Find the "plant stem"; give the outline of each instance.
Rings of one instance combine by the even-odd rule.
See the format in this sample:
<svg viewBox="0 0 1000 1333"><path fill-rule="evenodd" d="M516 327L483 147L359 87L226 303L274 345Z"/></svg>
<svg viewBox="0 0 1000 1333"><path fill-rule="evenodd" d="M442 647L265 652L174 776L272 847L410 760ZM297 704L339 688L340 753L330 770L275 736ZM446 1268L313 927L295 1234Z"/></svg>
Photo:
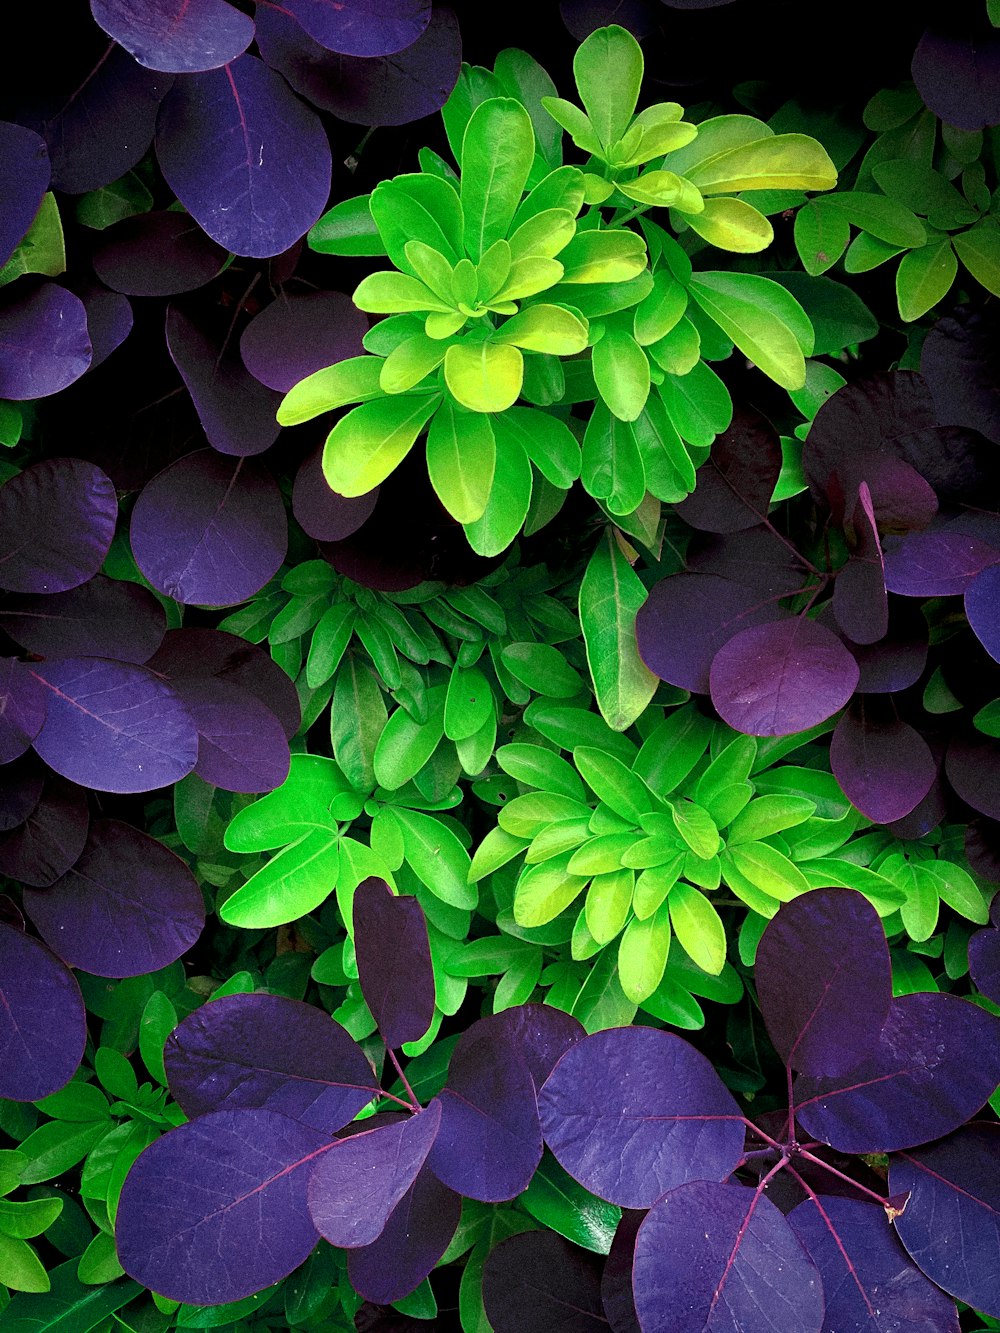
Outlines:
<svg viewBox="0 0 1000 1333"><path fill-rule="evenodd" d="M412 1089L393 1050L387 1047L388 1054L410 1098L410 1109L416 1112L420 1110L421 1106Z"/></svg>

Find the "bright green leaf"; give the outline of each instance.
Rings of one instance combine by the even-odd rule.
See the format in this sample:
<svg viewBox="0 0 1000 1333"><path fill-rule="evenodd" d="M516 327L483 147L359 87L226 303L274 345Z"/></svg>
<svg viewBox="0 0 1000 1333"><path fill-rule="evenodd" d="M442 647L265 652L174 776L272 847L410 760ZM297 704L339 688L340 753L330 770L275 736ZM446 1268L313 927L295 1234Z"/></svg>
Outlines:
<svg viewBox="0 0 1000 1333"><path fill-rule="evenodd" d="M702 893L682 881L674 886L667 901L672 929L679 944L693 961L706 972L715 975L721 972L725 963L726 947L725 929L717 910Z"/></svg>
<svg viewBox="0 0 1000 1333"><path fill-rule="evenodd" d="M352 403L363 402L382 397L384 392L379 383L383 360L375 355L350 358L312 373L297 384L286 394L276 414L278 422L284 426L298 425L324 413Z"/></svg>
<svg viewBox="0 0 1000 1333"><path fill-rule="evenodd" d="M908 252L903 257L896 271L896 291L900 317L905 321L910 322L919 318L933 308L949 291L957 274L958 264L951 241L946 238Z"/></svg>
<svg viewBox="0 0 1000 1333"><path fill-rule="evenodd" d="M639 658L635 637L635 615L647 598L647 591L627 559L613 530L608 529L588 562L579 592L579 616L597 701L603 717L615 731L624 731L637 719L649 703L660 682Z"/></svg>
<svg viewBox="0 0 1000 1333"><path fill-rule="evenodd" d="M366 494L391 474L408 453L440 402L439 395L400 395L362 404L343 417L328 435L323 456L324 475L331 489L350 497ZM451 347L448 354L460 349Z"/></svg>
<svg viewBox="0 0 1000 1333"><path fill-rule="evenodd" d="M578 48L573 63L575 80L581 99L602 146L607 150L624 134L633 116L643 76L643 58L641 48L633 35L620 25L611 25L593 31Z"/></svg>
<svg viewBox="0 0 1000 1333"><path fill-rule="evenodd" d="M464 214L464 249L473 261L478 261L494 241L505 237L519 205L534 155L534 134L529 115L521 103L509 98L494 98L480 104L473 112L466 127L461 150L461 203Z"/></svg>

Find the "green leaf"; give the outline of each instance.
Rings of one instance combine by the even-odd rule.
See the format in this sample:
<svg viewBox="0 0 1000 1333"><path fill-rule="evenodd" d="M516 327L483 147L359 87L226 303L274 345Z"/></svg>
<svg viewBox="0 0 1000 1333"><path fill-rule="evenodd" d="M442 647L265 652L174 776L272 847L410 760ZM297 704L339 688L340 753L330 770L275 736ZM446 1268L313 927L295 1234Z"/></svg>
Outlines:
<svg viewBox="0 0 1000 1333"><path fill-rule="evenodd" d="M622 283L634 278L646 268L647 258L645 242L637 233L623 229L578 231L575 237L561 253L561 262L564 267L562 281L567 284Z"/></svg>
<svg viewBox="0 0 1000 1333"><path fill-rule="evenodd" d="M524 722L564 750L572 750L577 744L585 744L615 755L627 765L632 765L638 750L628 738L612 730L599 714L581 708L558 705L543 699L536 699L524 711Z"/></svg>
<svg viewBox="0 0 1000 1333"><path fill-rule="evenodd" d="M610 328L593 348L592 356L594 377L603 400L620 421L634 421L641 413L648 397L650 384L649 362L643 350L629 333Z"/></svg>
<svg viewBox="0 0 1000 1333"><path fill-rule="evenodd" d="M437 898L453 907L470 910L477 906L478 894L474 884L469 881L471 862L468 854L454 833L441 821L426 813L395 807L392 812L402 828L406 860L418 878Z"/></svg>
<svg viewBox="0 0 1000 1333"><path fill-rule="evenodd" d="M614 950L604 950L594 962L572 1006L572 1015L578 1019L589 1033L613 1027L630 1025L638 1007L624 994L618 973L616 954Z"/></svg>
<svg viewBox="0 0 1000 1333"><path fill-rule="evenodd" d="M21 1240L39 1235L48 1229L61 1213L64 1205L64 1199L57 1197L50 1197L19 1201L0 1200L0 1233Z"/></svg>
<svg viewBox="0 0 1000 1333"><path fill-rule="evenodd" d="M529 258L554 258L572 239L576 230L575 215L565 208L552 208L532 215L519 225L510 238L510 249L513 260Z"/></svg>
<svg viewBox="0 0 1000 1333"><path fill-rule="evenodd" d="M436 311L450 313L453 309L453 303L440 298L425 284L417 278L402 272L382 271L367 276L357 287L352 298L356 306L363 311L379 313L398 313Z"/></svg>
<svg viewBox="0 0 1000 1333"><path fill-rule="evenodd" d="M977 222L978 211L971 207L955 187L939 172L920 163L902 158L880 162L873 167L873 175L880 188L889 196L920 214L926 215L931 227L949 230Z"/></svg>
<svg viewBox="0 0 1000 1333"><path fill-rule="evenodd" d="M266 928L285 924L308 914L326 900L335 885L339 868L339 839L327 832L316 831L306 834L270 860L240 888L222 903L218 910L220 918L227 924L248 929Z"/></svg>
<svg viewBox="0 0 1000 1333"><path fill-rule="evenodd" d="M480 104L473 112L466 127L461 149L461 202L464 213L464 249L473 261L478 261L493 242L506 236L522 196L534 155L534 133L529 115L520 103L510 98L494 98Z"/></svg>
<svg viewBox="0 0 1000 1333"><path fill-rule="evenodd" d="M731 252L744 253L757 253L769 246L774 237L772 225L762 213L744 200L732 198L713 198L706 201L703 211L688 217L687 221L693 231L714 246Z"/></svg>
<svg viewBox="0 0 1000 1333"><path fill-rule="evenodd" d="M374 785L374 751L387 719L387 711L382 692L370 670L359 658L352 656L345 660L338 672L331 710L331 739L335 758L352 786L359 791L370 791Z"/></svg>
<svg viewBox="0 0 1000 1333"><path fill-rule="evenodd" d="M588 819L590 812L589 808L577 799L564 795L547 791L535 791L512 798L498 812L498 825L513 836L525 839L533 839L546 827L553 824Z"/></svg>
<svg viewBox="0 0 1000 1333"><path fill-rule="evenodd" d="M77 1259L73 1258L50 1271L51 1287L43 1294L24 1294L16 1296L2 1313L4 1333L89 1333L95 1329L108 1329L111 1315L144 1291L139 1283L128 1279L96 1287L83 1286L76 1275Z"/></svg>
<svg viewBox="0 0 1000 1333"><path fill-rule="evenodd" d="M671 712L650 731L634 764L634 769L655 792L662 796L670 795L692 771L705 753L713 730L711 722L693 707L689 706Z"/></svg>
<svg viewBox="0 0 1000 1333"><path fill-rule="evenodd" d="M686 217L701 214L705 207L705 202L699 190L686 179L671 171L659 170L648 170L630 182L618 181L617 186L622 195L645 205L679 209Z"/></svg>
<svg viewBox="0 0 1000 1333"><path fill-rule="evenodd" d="M286 426L297 425L348 404L367 401L385 396L379 380L384 360L375 356L360 356L346 359L334 365L312 373L297 384L286 394L276 414L279 424Z"/></svg>
<svg viewBox="0 0 1000 1333"><path fill-rule="evenodd" d="M996 699L981 707L973 718L973 724L975 728L984 734L996 738L1000 738L1000 699Z"/></svg>
<svg viewBox="0 0 1000 1333"><path fill-rule="evenodd" d="M470 868L470 882L475 882L511 861L525 849L525 841L510 834L499 826L495 826L486 834L473 856Z"/></svg>
<svg viewBox="0 0 1000 1333"><path fill-rule="evenodd" d="M20 1182L26 1185L39 1183L61 1175L78 1164L108 1131L107 1121L73 1123L51 1121L42 1124L21 1143L18 1150L28 1159L21 1171Z"/></svg>
<svg viewBox="0 0 1000 1333"><path fill-rule="evenodd" d="M941 859L922 863L922 869L934 882L936 890L942 900L954 911L963 917L979 925L985 925L989 919L989 907L982 891L969 873L956 863Z"/></svg>
<svg viewBox="0 0 1000 1333"><path fill-rule="evenodd" d="M478 667L463 668L457 665L453 670L448 684L444 714L444 733L454 741L466 740L476 734L495 717L495 703L493 693L488 681Z"/></svg>
<svg viewBox="0 0 1000 1333"><path fill-rule="evenodd" d="M907 252L903 257L896 272L896 291L900 317L907 322L916 320L933 308L949 291L957 275L958 265L951 241L947 238Z"/></svg>
<svg viewBox="0 0 1000 1333"><path fill-rule="evenodd" d="M640 346L646 346L663 338L675 327L687 308L688 300L686 289L665 269L661 268L653 276L653 288L636 308L634 318L634 336Z"/></svg>
<svg viewBox="0 0 1000 1333"><path fill-rule="evenodd" d="M447 960L447 968L453 975L472 978L499 974L504 972L517 963L538 954L537 945L508 935L495 935L467 942Z"/></svg>
<svg viewBox="0 0 1000 1333"><path fill-rule="evenodd" d="M493 479L496 453L493 429L488 418L480 412L468 412L446 400L432 419L427 437L427 466L430 479L436 493L447 511L460 523L472 522L481 517L486 508Z"/></svg>
<svg viewBox="0 0 1000 1333"><path fill-rule="evenodd" d="M162 990L156 990L148 999L142 1013L139 1029L139 1050L148 1071L163 1087L168 1086L164 1067L163 1054L165 1042L178 1023L178 1014L171 1000Z"/></svg>
<svg viewBox="0 0 1000 1333"><path fill-rule="evenodd" d="M560 261L541 257L529 257L515 260L503 288L491 300L491 309L498 310L503 302L512 302L535 295L552 287L563 277L564 267Z"/></svg>
<svg viewBox="0 0 1000 1333"><path fill-rule="evenodd" d="M568 489L580 475L581 461L581 449L576 437L565 423L551 414L530 408L514 407L494 419L493 424L497 438L510 441L513 448L520 447L547 480L561 489ZM530 357L527 366L531 365L534 359Z"/></svg>
<svg viewBox="0 0 1000 1333"><path fill-rule="evenodd" d="M498 430L496 434L496 460L493 484L486 509L480 519L464 526L471 547L481 556L493 556L506 549L520 530L530 507L532 488L531 466L524 451L511 436Z"/></svg>
<svg viewBox="0 0 1000 1333"><path fill-rule="evenodd" d="M24 1241L13 1237L0 1230L0 1283L16 1291L31 1293L44 1293L50 1290L50 1280L44 1266L31 1246Z"/></svg>
<svg viewBox="0 0 1000 1333"><path fill-rule="evenodd" d="M583 783L571 765L564 759L553 751L534 744L516 743L502 746L496 751L496 760L500 767L517 781L547 793L557 793L582 803L587 799Z"/></svg>
<svg viewBox="0 0 1000 1333"><path fill-rule="evenodd" d="M74 1080L58 1091L37 1101L35 1105L48 1116L61 1120L74 1122L107 1121L109 1117L109 1102L103 1092L94 1084Z"/></svg>
<svg viewBox="0 0 1000 1333"><path fill-rule="evenodd" d="M404 250L408 268L446 304L453 300L453 265L440 251L420 240L405 241Z"/></svg>
<svg viewBox="0 0 1000 1333"><path fill-rule="evenodd" d="M699 330L690 316L700 307L696 305L688 305L688 314L682 315L674 327L666 334L649 346L649 353L660 368L669 374L677 376L685 376L695 368L701 358L701 340Z"/></svg>
<svg viewBox="0 0 1000 1333"><path fill-rule="evenodd" d="M134 171L129 171L117 180L96 190L88 192L78 197L75 212L76 220L82 225L95 230L102 230L119 221L148 212L153 206L153 195Z"/></svg>
<svg viewBox="0 0 1000 1333"><path fill-rule="evenodd" d="M310 248L321 253L351 257L373 257L387 255L386 249L370 209L370 195L362 195L342 201L322 215L308 232L307 239Z"/></svg>
<svg viewBox="0 0 1000 1333"><path fill-rule="evenodd" d="M405 248L408 242L419 241L442 254L454 265L462 257L463 207L453 187L439 177L425 172L401 175L377 185L371 196L370 209L388 254L394 265L404 273L411 272L411 267Z"/></svg>
<svg viewBox="0 0 1000 1333"><path fill-rule="evenodd" d="M877 194L857 191L844 191L825 197L821 203L822 211L841 215L852 225L889 245L910 248L925 244L927 237L923 224L913 211L896 201Z"/></svg>
<svg viewBox="0 0 1000 1333"><path fill-rule="evenodd" d="M88 1285L105 1284L123 1276L124 1271L117 1257L114 1237L100 1231L92 1240L79 1261L77 1274L81 1282Z"/></svg>
<svg viewBox="0 0 1000 1333"><path fill-rule="evenodd" d="M0 271L0 285L4 285L23 275L30 274L57 276L66 270L66 257L62 225L57 202L53 193L46 193L28 230Z"/></svg>
<svg viewBox="0 0 1000 1333"><path fill-rule="evenodd" d="M507 48L500 51L494 64L494 71L505 93L520 102L527 110L531 119L538 151L548 166L557 169L562 159L562 135L543 108L543 98L555 94L556 88L551 78L542 66L527 52L514 48Z"/></svg>
<svg viewBox="0 0 1000 1333"><path fill-rule="evenodd" d="M344 602L331 606L326 610L313 631L305 671L307 685L314 690L332 678L354 633L357 612L352 604Z"/></svg>
<svg viewBox="0 0 1000 1333"><path fill-rule="evenodd" d="M760 796L750 802L733 820L727 832L726 843L731 848L737 844L759 840L803 823L815 813L816 803L804 797L771 794Z"/></svg>
<svg viewBox="0 0 1000 1333"><path fill-rule="evenodd" d="M575 220L583 204L584 198L584 187L583 174L578 167L564 166L551 172L530 191L517 210L512 225L513 234L531 218L550 209L567 210Z"/></svg>
<svg viewBox="0 0 1000 1333"><path fill-rule="evenodd" d="M511 673L536 693L554 698L570 698L579 694L584 687L579 674L572 668L558 649L548 644L524 641L509 644L503 648L501 656L504 664Z"/></svg>
<svg viewBox="0 0 1000 1333"><path fill-rule="evenodd" d="M671 929L668 903L664 902L643 920L636 916L629 922L620 941L618 951L618 967L621 986L628 999L639 1004L652 995L662 980L669 954L671 938Z"/></svg>
<svg viewBox="0 0 1000 1333"><path fill-rule="evenodd" d="M598 1254L608 1254L621 1216L621 1209L594 1196L567 1174L551 1154L546 1151L527 1189L519 1198L519 1204L545 1226L585 1249Z"/></svg>
<svg viewBox="0 0 1000 1333"><path fill-rule="evenodd" d="M579 590L579 613L589 666L599 708L608 725L617 731L624 731L642 714L659 685L659 681L640 659L635 638L635 615L647 598L646 589L624 554L614 531L608 528L589 561Z"/></svg>
<svg viewBox="0 0 1000 1333"><path fill-rule="evenodd" d="M402 395L363 404L343 417L328 435L323 456L324 475L331 488L342 495L354 497L368 493L388 477L405 457L441 401L440 395ZM449 353L460 350L452 347Z"/></svg>
<svg viewBox="0 0 1000 1333"><path fill-rule="evenodd" d="M562 355L572 355L582 351L587 347L588 333L587 323L562 306L538 304L527 308L508 320L499 328L492 341L501 344L511 344L529 351Z"/></svg>
<svg viewBox="0 0 1000 1333"><path fill-rule="evenodd" d="M721 841L716 824L706 809L695 802L686 798L682 801L671 805L671 814L674 826L686 844L697 857L707 859L715 856L721 845Z"/></svg>
<svg viewBox="0 0 1000 1333"><path fill-rule="evenodd" d="M813 333L808 318L795 298L779 284L756 275L728 273L703 273L692 279L688 290L701 307L725 332L748 358L771 378L788 390L800 389L805 383L805 363L803 353L810 354L813 348Z"/></svg>
<svg viewBox="0 0 1000 1333"><path fill-rule="evenodd" d="M1000 225L994 217L984 219L967 230L956 234L953 238L954 248L969 273L993 295L1000 295Z"/></svg>
<svg viewBox="0 0 1000 1333"><path fill-rule="evenodd" d="M749 190L780 189L830 190L837 184L837 170L824 147L816 140L807 135L791 133L774 135L739 145L685 169L683 174L704 194L720 194ZM669 158L666 165L676 171L675 163ZM692 146L698 147L702 130Z"/></svg>
<svg viewBox="0 0 1000 1333"><path fill-rule="evenodd" d="M724 877L727 863L756 888L780 901L788 901L809 889L809 883L801 871L788 858L771 846L762 842L752 842L727 848L722 854Z"/></svg>
<svg viewBox="0 0 1000 1333"><path fill-rule="evenodd" d="M603 946L618 936L627 921L631 904L635 877L634 872L627 868L620 868L612 871L594 876L587 894L585 910L586 925L596 943Z"/></svg>
<svg viewBox="0 0 1000 1333"><path fill-rule="evenodd" d="M805 204L797 211L794 226L794 239L796 248L806 272L813 276L818 276L834 265L845 251L850 239L850 224L847 218L838 212L824 207L826 200L813 200Z"/></svg>
<svg viewBox="0 0 1000 1333"><path fill-rule="evenodd" d="M515 891L513 910L516 924L528 928L548 924L574 901L588 881L587 877L570 874L567 868L572 852L568 852L525 869L519 878Z"/></svg>
<svg viewBox="0 0 1000 1333"><path fill-rule="evenodd" d="M651 493L663 502L675 503L695 489L695 468L689 453L672 422L660 397L654 395L649 398L643 411L632 425L632 433L639 450L643 466L645 483Z"/></svg>
<svg viewBox="0 0 1000 1333"><path fill-rule="evenodd" d="M484 101L501 95L503 91L502 83L492 72L481 66L472 66L464 62L461 66L458 80L441 112L449 144L456 161L460 161L462 140L468 121L476 107Z"/></svg>
<svg viewBox="0 0 1000 1333"><path fill-rule="evenodd" d="M646 481L642 458L631 423L619 421L603 403L596 403L585 431L581 461L581 478L585 490L596 498L605 501L612 515L629 515L642 503L646 490Z"/></svg>
<svg viewBox="0 0 1000 1333"><path fill-rule="evenodd" d="M609 150L625 132L633 116L643 76L643 58L641 48L632 34L618 24L594 30L578 48L573 63L575 80L581 99L602 146Z"/></svg>
<svg viewBox="0 0 1000 1333"><path fill-rule="evenodd" d="M332 833L336 832L336 818L330 814L331 804L351 787L336 763L327 757L296 753L291 759L289 775L280 786L237 813L227 827L224 842L228 850L243 853L273 850L314 831Z"/></svg>
<svg viewBox="0 0 1000 1333"><path fill-rule="evenodd" d="M667 902L673 932L679 944L697 966L712 975L720 974L725 963L726 945L725 928L716 909L704 895L681 880L672 889Z"/></svg>
<svg viewBox="0 0 1000 1333"><path fill-rule="evenodd" d="M487 413L500 412L513 405L519 395L523 376L523 359L520 351L515 347L494 342L466 343L448 347L444 365L447 386L459 403L474 412Z"/></svg>
<svg viewBox="0 0 1000 1333"><path fill-rule="evenodd" d="M573 751L574 762L584 780L601 801L626 820L636 824L643 815L660 807L660 803L641 778L618 759L602 750L587 746L576 746Z"/></svg>
<svg viewBox="0 0 1000 1333"><path fill-rule="evenodd" d="M808 355L839 355L844 348L875 336L879 330L878 321L857 294L849 287L828 277L815 277L793 272L778 272L767 275L793 296L805 313L812 327L813 339L811 352L804 337L801 349Z"/></svg>
<svg viewBox="0 0 1000 1333"><path fill-rule="evenodd" d="M416 722L404 708L397 708L390 716L378 739L373 758L375 776L380 786L392 791L397 790L413 779L435 751L443 735L443 710L439 705L424 724Z"/></svg>
<svg viewBox="0 0 1000 1333"><path fill-rule="evenodd" d="M429 374L442 364L447 349L443 341L430 338L424 333L417 333L406 339L393 350L382 364L379 379L381 389L388 395L399 394L416 386Z"/></svg>
<svg viewBox="0 0 1000 1333"><path fill-rule="evenodd" d="M546 96L541 99L542 107L557 125L568 132L576 145L584 152L595 155L601 155L601 145L597 132L586 113L572 103L559 97Z"/></svg>
<svg viewBox="0 0 1000 1333"><path fill-rule="evenodd" d="M732 419L733 405L728 390L716 373L703 361L699 361L686 376L666 375L658 390L671 423L682 439L697 447L709 447L719 433L727 429Z"/></svg>

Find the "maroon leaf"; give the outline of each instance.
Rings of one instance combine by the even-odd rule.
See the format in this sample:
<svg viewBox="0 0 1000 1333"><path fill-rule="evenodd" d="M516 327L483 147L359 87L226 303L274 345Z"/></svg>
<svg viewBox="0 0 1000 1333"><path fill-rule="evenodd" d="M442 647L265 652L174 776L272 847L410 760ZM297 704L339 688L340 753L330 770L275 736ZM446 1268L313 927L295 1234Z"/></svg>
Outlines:
<svg viewBox="0 0 1000 1333"><path fill-rule="evenodd" d="M772 598L788 595L799 590L806 579L806 570L794 550L773 530L762 524L737 533L725 535L694 534L687 550L687 566L690 571L718 575L729 580L749 586Z"/></svg>
<svg viewBox="0 0 1000 1333"><path fill-rule="evenodd" d="M86 1042L86 1016L81 991L72 973L39 941L0 921L0 1096L17 1101L35 1101L60 1089L69 1081L81 1062Z"/></svg>
<svg viewBox="0 0 1000 1333"><path fill-rule="evenodd" d="M598 1259L551 1232L532 1231L504 1238L488 1255L483 1268L483 1304L491 1328L498 1333L600 1333L610 1328L601 1302L601 1267Z"/></svg>
<svg viewBox="0 0 1000 1333"><path fill-rule="evenodd" d="M86 795L80 788L53 774L48 774L41 795L21 824L0 836L0 873L29 886L46 888L61 877L78 859L86 842L89 824L89 813Z"/></svg>
<svg viewBox="0 0 1000 1333"><path fill-rule="evenodd" d="M179 73L190 73L218 68L239 56L253 40L254 26L251 20L223 0L144 0L140 7L131 0L91 0L91 10L98 25L128 51L140 65L151 69Z"/></svg>
<svg viewBox="0 0 1000 1333"><path fill-rule="evenodd" d="M131 304L124 295L112 291L95 281L82 288L79 293L85 307L88 329L93 351L90 367L91 372L105 360L123 343L132 330L134 321Z"/></svg>
<svg viewBox="0 0 1000 1333"><path fill-rule="evenodd" d="M918 603L908 599L892 598L889 602L889 624L886 636L878 642L864 645L852 642L846 643L859 668L860 674L856 691L861 694L896 694L917 682L923 673L927 660L929 641L928 624ZM846 637L834 617L832 603L827 603L816 618L846 642Z"/></svg>
<svg viewBox="0 0 1000 1333"><path fill-rule="evenodd" d="M359 497L344 497L331 490L325 478L322 467L324 445L319 445L301 464L295 478L292 494L293 514L306 533L317 541L330 542L341 541L359 529L373 512L380 492L379 486Z"/></svg>
<svg viewBox="0 0 1000 1333"><path fill-rule="evenodd" d="M996 779L1000 757L1000 742L977 732L971 732L953 738L949 745L945 761L945 769L949 782L960 797L976 810L994 820L1000 819L1000 786Z"/></svg>
<svg viewBox="0 0 1000 1333"><path fill-rule="evenodd" d="M396 897L383 880L370 877L358 884L353 903L353 919L356 955L361 990L387 1047L393 1050L424 1036L434 1017L435 988L426 921L419 903L413 897Z"/></svg>
<svg viewBox="0 0 1000 1333"><path fill-rule="evenodd" d="M280 296L256 315L246 327L240 340L240 351L246 370L266 387L284 394L309 374L345 359L363 354L362 338L368 329L368 319L354 305L349 297L339 292L322 291Z"/></svg>
<svg viewBox="0 0 1000 1333"><path fill-rule="evenodd" d="M782 464L782 455L778 434L767 419L751 408L736 409L731 425L714 440L708 461L699 468L695 491L675 506L676 512L695 528L714 533L731 533L753 527L765 519Z"/></svg>
<svg viewBox="0 0 1000 1333"><path fill-rule="evenodd" d="M846 564L838 573L834 588L833 607L839 626L852 642L868 645L883 639L888 629L888 606L881 548L871 497L867 483L861 482L853 516L853 526L856 544Z"/></svg>
<svg viewBox="0 0 1000 1333"><path fill-rule="evenodd" d="M227 252L212 241L184 212L166 211L145 214L123 220L101 232L92 256L94 270L105 285L117 292L133 296L168 296L188 292L203 286L219 274L227 260Z"/></svg>
<svg viewBox="0 0 1000 1333"><path fill-rule="evenodd" d="M37 283L29 282L26 287L19 283L11 294L6 292L0 304L0 397L17 401L45 397L61 391L85 373L91 363L92 350L83 303L72 293L52 282Z"/></svg>
<svg viewBox="0 0 1000 1333"><path fill-rule="evenodd" d="M44 657L104 657L141 664L147 661L161 644L166 630L166 619L162 606L147 589L138 584L117 580L99 574L86 582L67 591L46 596L15 596L7 599L0 617L0 626L28 652Z"/></svg>
<svg viewBox="0 0 1000 1333"><path fill-rule="evenodd" d="M51 171L45 141L32 130L10 122L0 122L0 177L5 183L4 207L0 224L0 267L5 264L33 221L50 181Z"/></svg>
<svg viewBox="0 0 1000 1333"><path fill-rule="evenodd" d="M937 773L937 764L927 742L913 727L897 718L877 719L863 700L842 715L831 740L830 761L834 775L853 805L875 823L889 823L907 816L928 793Z"/></svg>
<svg viewBox="0 0 1000 1333"><path fill-rule="evenodd" d="M416 1288L437 1264L455 1233L461 1214L461 1197L439 1182L425 1164L410 1188L393 1211L378 1239L369 1245L348 1251L347 1264L348 1276L355 1290L370 1301L385 1304L399 1300Z"/></svg>
<svg viewBox="0 0 1000 1333"><path fill-rule="evenodd" d="M0 487L0 586L16 592L56 593L77 587L97 573L110 547L117 519L117 498L113 484L103 471L87 461L59 458L33 464Z"/></svg>
<svg viewBox="0 0 1000 1333"><path fill-rule="evenodd" d="M6 764L25 753L43 725L46 715L48 699L45 689L17 658L0 658L0 764Z"/></svg>

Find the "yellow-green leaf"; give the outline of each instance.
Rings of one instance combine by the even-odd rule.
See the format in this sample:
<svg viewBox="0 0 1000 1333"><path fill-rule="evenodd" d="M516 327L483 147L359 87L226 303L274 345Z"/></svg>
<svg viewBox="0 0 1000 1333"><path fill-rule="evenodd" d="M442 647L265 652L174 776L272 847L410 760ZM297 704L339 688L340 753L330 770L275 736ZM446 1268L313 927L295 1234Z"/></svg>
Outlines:
<svg viewBox="0 0 1000 1333"><path fill-rule="evenodd" d="M482 413L465 411L446 400L434 416L428 432L427 447L427 467L432 486L448 512L460 523L472 522L481 517L485 510L493 480L496 453L494 435L489 418Z"/></svg>
<svg viewBox="0 0 1000 1333"><path fill-rule="evenodd" d="M462 405L475 412L500 412L513 405L519 396L523 377L523 357L516 347L495 342L463 343L449 346L444 361L445 379L449 390Z"/></svg>
<svg viewBox="0 0 1000 1333"><path fill-rule="evenodd" d="M618 955L619 978L626 997L639 1004L654 992L662 979L669 954L671 933L668 903L664 903L644 920L635 917L628 924L619 944Z"/></svg>
<svg viewBox="0 0 1000 1333"><path fill-rule="evenodd" d="M787 189L824 190L833 189L837 182L837 170L825 149L818 141L807 135L791 133L775 135L733 148L689 169L684 173L705 195L764 189Z"/></svg>
<svg viewBox="0 0 1000 1333"><path fill-rule="evenodd" d="M510 344L531 351L559 355L572 355L585 350L588 339L588 324L564 307L541 303L524 309L503 324L492 339L493 343Z"/></svg>
<svg viewBox="0 0 1000 1333"><path fill-rule="evenodd" d="M726 949L725 928L716 909L703 894L681 880L672 889L667 901L672 927L678 942L691 959L704 971L712 975L719 975L725 963Z"/></svg>
<svg viewBox="0 0 1000 1333"><path fill-rule="evenodd" d="M328 483L333 490L345 496L359 496L367 493L389 476L406 455L441 401L440 395L398 395L363 404L342 418L328 435L323 456L323 470Z"/></svg>
<svg viewBox="0 0 1000 1333"><path fill-rule="evenodd" d="M773 239L773 228L768 219L748 202L737 198L719 197L706 200L703 212L688 217L690 228L711 244L728 251L738 253L756 253L766 248Z"/></svg>
<svg viewBox="0 0 1000 1333"><path fill-rule="evenodd" d="M373 356L360 356L350 358L314 372L292 387L285 396L276 413L277 421L283 426L297 425L348 404L368 401L385 395L379 380L384 358Z"/></svg>

